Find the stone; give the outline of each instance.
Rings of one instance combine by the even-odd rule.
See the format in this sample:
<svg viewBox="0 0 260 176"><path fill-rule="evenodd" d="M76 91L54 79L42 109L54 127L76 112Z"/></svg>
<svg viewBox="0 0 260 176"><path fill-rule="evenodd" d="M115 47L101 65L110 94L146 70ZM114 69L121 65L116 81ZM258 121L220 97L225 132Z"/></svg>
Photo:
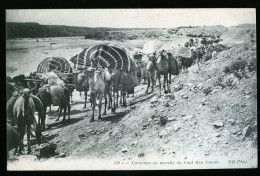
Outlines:
<svg viewBox="0 0 260 176"><path fill-rule="evenodd" d="M195 116L191 115L186 115L188 116L184 116L183 119L183 120L187 121L185 120L189 120L193 118Z"/></svg>
<svg viewBox="0 0 260 176"><path fill-rule="evenodd" d="M61 153L60 152L59 157L63 158L67 156L66 155L65 153Z"/></svg>
<svg viewBox="0 0 260 176"><path fill-rule="evenodd" d="M134 141L131 145L136 147L138 143L138 141Z"/></svg>
<svg viewBox="0 0 260 176"><path fill-rule="evenodd" d="M210 94L213 94L219 91L218 89L214 89Z"/></svg>
<svg viewBox="0 0 260 176"><path fill-rule="evenodd" d="M169 133L165 130L162 130L159 135L160 139L161 138Z"/></svg>
<svg viewBox="0 0 260 176"><path fill-rule="evenodd" d="M240 128L236 127L235 128L231 128L230 131L232 134L235 134L239 132L240 130Z"/></svg>
<svg viewBox="0 0 260 176"><path fill-rule="evenodd" d="M223 122L216 122L212 125L216 128L223 127L224 126Z"/></svg>
<svg viewBox="0 0 260 176"><path fill-rule="evenodd" d="M122 150L123 154L124 153L128 152L128 150L125 146Z"/></svg>
<svg viewBox="0 0 260 176"><path fill-rule="evenodd" d="M170 107L169 102L167 102L163 105L166 107L169 107L169 105Z"/></svg>
<svg viewBox="0 0 260 176"><path fill-rule="evenodd" d="M250 135L250 125L247 125L243 130L242 134L243 138L244 138Z"/></svg>
<svg viewBox="0 0 260 176"><path fill-rule="evenodd" d="M245 98L249 99L251 96L247 95L243 97L245 97Z"/></svg>
<svg viewBox="0 0 260 176"><path fill-rule="evenodd" d="M188 99L188 96L186 95L181 96L185 99Z"/></svg>
<svg viewBox="0 0 260 176"><path fill-rule="evenodd" d="M233 119L229 119L228 121L232 124L230 125L234 125L235 124L235 120Z"/></svg>
<svg viewBox="0 0 260 176"><path fill-rule="evenodd" d="M157 97L155 96L151 98L151 102L152 104L157 102Z"/></svg>
<svg viewBox="0 0 260 176"><path fill-rule="evenodd" d="M176 120L175 117L169 117L167 120L167 122L175 121Z"/></svg>
<svg viewBox="0 0 260 176"><path fill-rule="evenodd" d="M219 137L221 136L220 133L215 133L217 134L214 136Z"/></svg>
<svg viewBox="0 0 260 176"><path fill-rule="evenodd" d="M80 134L79 137L81 138L85 138L87 136L84 134Z"/></svg>
<svg viewBox="0 0 260 176"><path fill-rule="evenodd" d="M176 132L182 127L177 123L175 123L173 127L174 127L174 131Z"/></svg>

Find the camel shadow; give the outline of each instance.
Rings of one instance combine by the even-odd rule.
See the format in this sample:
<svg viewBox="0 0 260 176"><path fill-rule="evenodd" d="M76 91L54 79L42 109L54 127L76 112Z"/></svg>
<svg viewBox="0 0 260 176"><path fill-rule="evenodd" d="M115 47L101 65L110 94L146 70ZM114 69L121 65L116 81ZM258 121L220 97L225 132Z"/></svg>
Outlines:
<svg viewBox="0 0 260 176"><path fill-rule="evenodd" d="M135 104L140 102L140 103L152 98L152 97L156 95L156 93L154 92L150 92L148 93L144 93L144 96L143 94L138 97L137 100L133 100L133 101L128 104L130 105L135 105ZM144 97L145 96L147 97Z"/></svg>
<svg viewBox="0 0 260 176"><path fill-rule="evenodd" d="M67 121L67 117L66 120L63 124L62 121L62 116L60 120L60 121L55 122L50 124L47 124L47 127L45 131L56 129L61 128L63 128L67 126L78 122L84 119L84 117L82 116L78 118L71 118L70 121Z"/></svg>
<svg viewBox="0 0 260 176"><path fill-rule="evenodd" d="M91 108L84 108L86 109L78 110L74 110L70 111L70 115L74 115L82 113L85 113L89 111L93 111L92 110Z"/></svg>
<svg viewBox="0 0 260 176"><path fill-rule="evenodd" d="M71 107L72 106L80 104L84 105L84 101L79 101L71 103ZM86 104L89 104L91 102L87 101Z"/></svg>
<svg viewBox="0 0 260 176"><path fill-rule="evenodd" d="M103 116L103 121L110 121L112 123L116 123L120 121L120 119L121 121L123 117L129 113L130 112L125 111L124 112L120 112L116 114L112 114L108 116L104 117Z"/></svg>
<svg viewBox="0 0 260 176"><path fill-rule="evenodd" d="M51 140L60 135L58 134L55 134L47 136L42 136L41 143L41 144L46 143ZM35 138L33 138L32 137L31 142L32 147L33 145L37 145L37 142Z"/></svg>

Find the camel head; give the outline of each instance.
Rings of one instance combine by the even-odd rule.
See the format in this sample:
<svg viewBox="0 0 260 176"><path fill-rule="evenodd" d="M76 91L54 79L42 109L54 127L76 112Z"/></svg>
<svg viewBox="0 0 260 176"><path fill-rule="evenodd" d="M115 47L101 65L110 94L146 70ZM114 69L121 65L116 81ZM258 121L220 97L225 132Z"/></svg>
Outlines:
<svg viewBox="0 0 260 176"><path fill-rule="evenodd" d="M31 94L31 93L30 89L26 88L24 90L23 88L22 95L24 98L29 98Z"/></svg>
<svg viewBox="0 0 260 176"><path fill-rule="evenodd" d="M167 60L168 56L167 51L163 50L161 51L160 51L156 54L155 59L155 60L158 64L160 62L162 58L166 58Z"/></svg>
<svg viewBox="0 0 260 176"><path fill-rule="evenodd" d="M89 78L93 78L94 76L94 72L97 70L93 67L89 67L88 69L84 70L83 74L84 72L84 76L87 76Z"/></svg>

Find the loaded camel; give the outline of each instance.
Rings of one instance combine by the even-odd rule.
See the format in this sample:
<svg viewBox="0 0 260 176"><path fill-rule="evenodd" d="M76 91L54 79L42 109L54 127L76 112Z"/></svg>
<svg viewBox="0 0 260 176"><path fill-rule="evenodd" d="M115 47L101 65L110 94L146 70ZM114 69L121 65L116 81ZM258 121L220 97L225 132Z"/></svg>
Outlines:
<svg viewBox="0 0 260 176"><path fill-rule="evenodd" d="M158 55L149 55L149 63L152 64L155 70L155 72L159 82L159 86L160 94L159 96L161 96L161 82L160 78L162 74L164 77L164 83L163 82L164 93L166 94L171 92L170 88L171 80L171 75L178 75L179 73L179 69L177 61L171 54L172 53L167 52L164 50L161 51L156 54ZM167 89L166 91L166 86L165 84L167 84Z"/></svg>
<svg viewBox="0 0 260 176"><path fill-rule="evenodd" d="M22 96L19 97L16 101L13 108L14 116L17 120L18 126L19 140L19 154L21 154L23 149L23 139L25 134L25 130L27 130L27 136L28 144L27 142L28 148L28 153L31 153L31 147L30 149L31 141L30 143L31 128L30 128L33 123L36 127L36 131L35 132L38 145L41 143L41 129L39 123L37 124L34 114L35 114L35 106L34 102L30 96L31 92L28 88L24 88L26 89L23 89ZM18 147L17 146L15 152L16 154L17 150Z"/></svg>

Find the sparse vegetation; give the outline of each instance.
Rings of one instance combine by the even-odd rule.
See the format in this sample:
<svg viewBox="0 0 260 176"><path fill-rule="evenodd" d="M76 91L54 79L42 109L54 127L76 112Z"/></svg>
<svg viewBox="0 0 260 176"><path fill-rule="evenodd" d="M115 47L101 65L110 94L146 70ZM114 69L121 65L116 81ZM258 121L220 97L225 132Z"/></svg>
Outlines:
<svg viewBox="0 0 260 176"><path fill-rule="evenodd" d="M253 61L253 60L248 63L247 61L243 60L242 61L240 57L239 60L234 62L229 66L226 66L223 71L224 73L229 74L233 73L238 79L247 78L248 78L248 72L255 71L256 69L256 62Z"/></svg>
<svg viewBox="0 0 260 176"><path fill-rule="evenodd" d="M167 122L167 120L162 116L160 116L159 126L160 125L161 126L165 126Z"/></svg>
<svg viewBox="0 0 260 176"><path fill-rule="evenodd" d="M206 96L207 95L212 92L212 87L208 87L204 89L203 88L203 92Z"/></svg>

